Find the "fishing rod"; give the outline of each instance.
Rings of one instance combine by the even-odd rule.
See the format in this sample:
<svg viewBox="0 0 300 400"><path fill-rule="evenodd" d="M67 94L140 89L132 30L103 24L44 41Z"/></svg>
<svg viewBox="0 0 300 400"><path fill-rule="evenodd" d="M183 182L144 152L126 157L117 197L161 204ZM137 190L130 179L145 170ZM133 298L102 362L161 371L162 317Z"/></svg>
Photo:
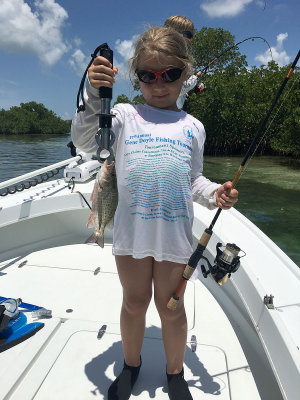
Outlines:
<svg viewBox="0 0 300 400"><path fill-rule="evenodd" d="M210 62L201 70L196 73L196 76L199 77L202 75L207 73L210 66L216 61L229 51L234 48L238 48L237 46L249 40L255 41L253 40L258 39L260 39L264 41L268 46L270 51L272 60L273 60L272 50L271 49L270 45L267 40L262 37L258 36L252 36L247 38L246 38L232 45L227 48ZM198 94L202 92L206 89L205 85L202 83L199 85L197 85L188 93L189 95L193 93Z"/></svg>
<svg viewBox="0 0 300 400"><path fill-rule="evenodd" d="M180 297L182 291L195 270L199 261L203 258L207 261L209 267L209 271L206 271L204 267L201 266L203 276L206 277L210 273L216 282L221 286L225 283L232 273L238 270L240 257L239 254L240 248L234 244L228 243L223 253L220 249L221 244L217 243L217 254L214 267L211 265L203 253L213 233L213 228L217 220L221 213L222 209L220 207L216 213L208 228L205 229L194 252L191 256L186 266L182 276L181 281L175 293L168 302L167 306L169 309L176 310ZM250 156L254 154L257 144L269 118L276 104L295 68L300 56L300 49L273 100L269 109L265 117L262 121L246 154L240 165L232 182L232 188L234 188Z"/></svg>
<svg viewBox="0 0 300 400"><path fill-rule="evenodd" d="M234 44L227 48L220 54L216 57L210 62L201 70L195 75L201 76L199 75L207 73L208 70L211 65L229 51L234 48L237 48L237 46L249 40L255 41L253 40L258 39L260 39L264 41L268 46L271 54L272 59L273 59L272 52L270 45L267 40L260 36L253 36L246 38Z"/></svg>
<svg viewBox="0 0 300 400"><path fill-rule="evenodd" d="M98 145L97 156L98 161L102 164L107 159L110 163L114 158L112 147L115 140L114 132L111 130L112 124L112 119L115 115L110 113L112 96L112 88L101 86L99 89L100 105L99 124L99 129L95 136L96 141ZM77 112L81 112L85 110L85 104L83 92L86 76L89 68L99 52L101 56L109 60L112 66L113 64L113 52L107 44L108 43L103 43L95 49L91 55L91 59L83 75L79 88L77 96ZM82 104L80 104L80 96L81 100Z"/></svg>

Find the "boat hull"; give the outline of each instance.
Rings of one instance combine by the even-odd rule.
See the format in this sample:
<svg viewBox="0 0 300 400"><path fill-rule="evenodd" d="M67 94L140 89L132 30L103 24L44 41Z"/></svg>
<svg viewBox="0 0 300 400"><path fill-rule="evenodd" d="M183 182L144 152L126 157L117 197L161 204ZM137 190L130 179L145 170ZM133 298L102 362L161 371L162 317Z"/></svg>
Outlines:
<svg viewBox="0 0 300 400"><path fill-rule="evenodd" d="M0 273L2 296L21 297L26 301L43 305L53 310L53 318L45 323L45 327L33 337L4 353L8 363L12 363L18 353L23 360L23 367L14 364L14 379L1 374L9 383L0 389L0 398L17 399L22 390L25 394L22 399L41 398L67 398L67 391L72 390L66 380L75 386L80 373L84 373L83 390L101 398L121 364L121 342L118 318L121 301L121 291L111 250L113 231L105 231L105 246L103 251L98 246L83 244L92 231L85 226L90 211L78 191L88 199L94 182L76 185L72 193L63 179L52 183L44 184L26 193L9 196L8 200L2 203L0 211ZM241 266L222 288L210 277L206 278L197 270L188 285L186 297L189 331L186 362L187 377L195 397L202 391L210 397L218 394L220 399L296 400L300 390L300 326L300 277L299 268L267 237L247 219L234 209L221 214L204 254L213 264L217 243L236 243L247 255L241 259ZM151 360L153 348L161 369L155 370L157 388L147 382L143 393L143 379L134 393L138 399L167 398L161 378L164 364L159 320L153 303L150 308L144 348L145 360ZM195 204L195 217L193 231L195 245L215 213ZM274 309L269 309L264 302L264 296L274 295ZM97 339L97 333L103 324L108 326L102 340ZM72 365L74 358L78 360L71 375L66 375L67 365ZM193 334L196 338L196 352L191 351ZM84 397L80 391L75 395L72 399ZM92 366L103 371L97 376ZM243 378L246 384L239 383Z"/></svg>

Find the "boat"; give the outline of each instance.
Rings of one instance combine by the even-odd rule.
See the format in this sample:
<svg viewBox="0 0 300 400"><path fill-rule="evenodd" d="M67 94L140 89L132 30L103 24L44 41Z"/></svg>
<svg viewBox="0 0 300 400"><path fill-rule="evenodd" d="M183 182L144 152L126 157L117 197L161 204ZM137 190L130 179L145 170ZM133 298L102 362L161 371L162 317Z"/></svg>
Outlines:
<svg viewBox="0 0 300 400"><path fill-rule="evenodd" d="M106 230L104 248L84 242L92 233L86 226L95 174L101 165L82 153L69 159L1 183L0 189L9 188L58 168L65 168L64 177L45 181L35 186L24 185L0 198L0 306L8 299L17 299L19 316L23 315L23 326L38 323L40 328L0 352L0 399L5 400L60 400L105 399L108 387L122 369L123 359L119 320L122 293L112 252L112 229ZM235 243L242 251L238 269L222 287L210 275L203 274L200 265L187 283L185 298L188 323L188 339L186 345L185 376L194 399L247 400L298 400L300 391L300 269L274 242L237 210L232 209L221 214L203 255L213 266L220 244ZM147 313L147 325L142 352L143 364L138 380L133 390L132 399L168 399L164 355L159 318L152 301ZM193 228L194 247L216 213L194 203L195 218ZM7 341L13 331L4 336L2 331L2 341ZM202 260L205 270L208 266L207 262Z"/></svg>

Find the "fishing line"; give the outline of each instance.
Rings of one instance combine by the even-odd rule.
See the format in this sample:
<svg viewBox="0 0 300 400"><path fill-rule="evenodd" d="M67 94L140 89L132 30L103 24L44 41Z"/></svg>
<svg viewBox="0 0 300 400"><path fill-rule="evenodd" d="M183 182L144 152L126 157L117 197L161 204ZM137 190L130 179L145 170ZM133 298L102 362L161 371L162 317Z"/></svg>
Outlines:
<svg viewBox="0 0 300 400"><path fill-rule="evenodd" d="M92 209L92 208L87 200L83 194L79 191L74 191L75 185L75 181L73 177L72 177L68 184L68 189L72 190L71 191L71 193L75 193L79 194L86 204L91 211Z"/></svg>

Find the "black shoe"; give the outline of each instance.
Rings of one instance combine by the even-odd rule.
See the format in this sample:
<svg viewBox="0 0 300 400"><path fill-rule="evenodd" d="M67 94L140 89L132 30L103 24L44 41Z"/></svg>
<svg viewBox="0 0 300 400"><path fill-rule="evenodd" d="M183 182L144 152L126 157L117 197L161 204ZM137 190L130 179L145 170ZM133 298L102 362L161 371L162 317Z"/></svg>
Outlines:
<svg viewBox="0 0 300 400"><path fill-rule="evenodd" d="M184 379L184 371L182 368L182 371L178 374L167 374L168 390L169 399L172 400L193 400L193 399L190 393L187 382Z"/></svg>
<svg viewBox="0 0 300 400"><path fill-rule="evenodd" d="M111 385L108 390L108 400L127 400L130 398L133 387L138 377L141 365L137 367L132 367L127 365L124 360L124 366L122 371L120 374Z"/></svg>

